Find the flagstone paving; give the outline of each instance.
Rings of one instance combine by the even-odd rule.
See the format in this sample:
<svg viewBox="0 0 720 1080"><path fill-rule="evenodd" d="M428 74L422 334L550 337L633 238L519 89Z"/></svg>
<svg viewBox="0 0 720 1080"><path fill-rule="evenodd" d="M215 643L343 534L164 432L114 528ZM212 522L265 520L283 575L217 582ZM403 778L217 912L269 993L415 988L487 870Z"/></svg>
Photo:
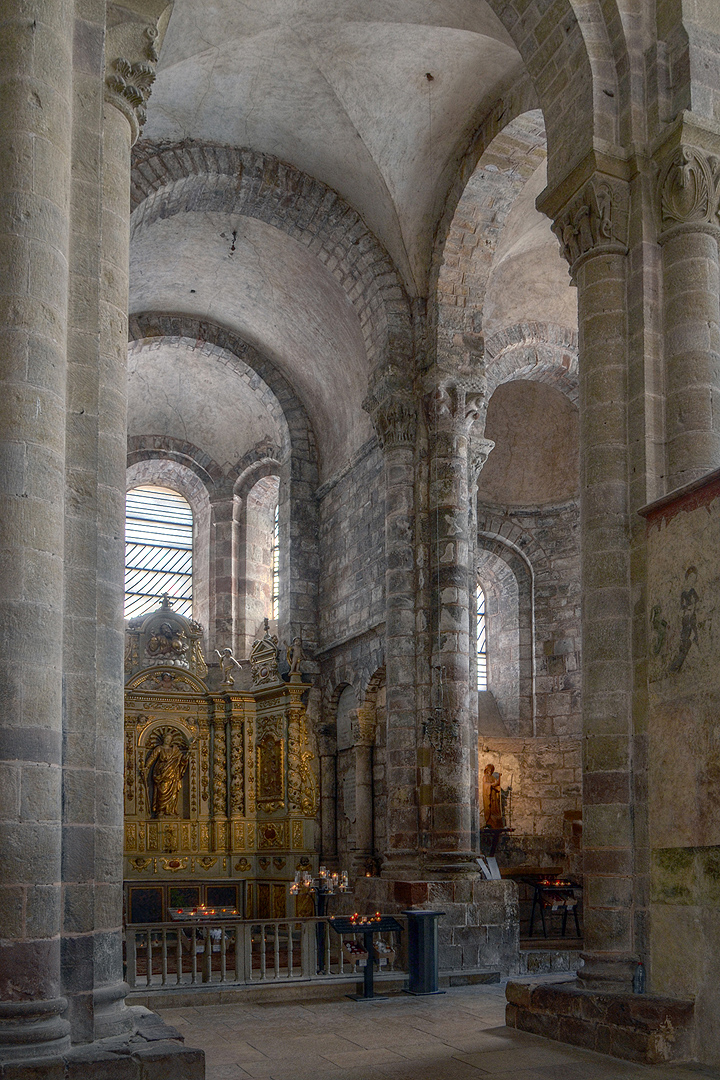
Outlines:
<svg viewBox="0 0 720 1080"><path fill-rule="evenodd" d="M407 1080L529 1080L698 1080L706 1076L720 1080L720 1073L696 1066L638 1066L504 1027L504 985L452 988L445 995L426 997L395 996L370 1002L343 1000L259 1004L255 1003L158 1009L165 1021L180 1030L187 1045L206 1050L207 1080Z"/></svg>

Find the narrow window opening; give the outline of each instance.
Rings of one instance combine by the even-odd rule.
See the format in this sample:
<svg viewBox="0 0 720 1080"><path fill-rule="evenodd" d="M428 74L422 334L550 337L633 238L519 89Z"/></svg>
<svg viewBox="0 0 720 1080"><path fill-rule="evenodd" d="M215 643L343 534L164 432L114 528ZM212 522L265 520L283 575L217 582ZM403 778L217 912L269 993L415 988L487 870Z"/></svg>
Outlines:
<svg viewBox="0 0 720 1080"><path fill-rule="evenodd" d="M279 504L275 504L272 542L271 555L272 579L272 618L276 621L279 617Z"/></svg>
<svg viewBox="0 0 720 1080"><path fill-rule="evenodd" d="M192 563L193 517L191 508L185 499L175 491L157 486L145 485L133 489L126 494L126 542L125 617L129 618L144 614L157 607L162 596L166 594L173 598L173 610L188 617L192 617Z"/></svg>
<svg viewBox="0 0 720 1080"><path fill-rule="evenodd" d="M485 594L482 586L478 584L477 593L477 683L478 691L486 691L488 687L487 680L487 646L486 623L486 607Z"/></svg>

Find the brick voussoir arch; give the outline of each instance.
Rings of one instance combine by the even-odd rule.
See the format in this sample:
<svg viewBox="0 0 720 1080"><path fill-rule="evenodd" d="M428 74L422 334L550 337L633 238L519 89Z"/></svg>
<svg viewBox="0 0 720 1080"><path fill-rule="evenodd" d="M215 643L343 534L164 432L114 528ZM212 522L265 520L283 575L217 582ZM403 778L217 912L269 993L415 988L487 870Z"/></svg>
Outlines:
<svg viewBox="0 0 720 1080"><path fill-rule="evenodd" d="M564 394L577 406L579 399L578 359L578 337L575 331L560 325L533 323L518 324L504 329L486 340L485 349L489 396L503 383L520 379L540 382L553 386Z"/></svg>
<svg viewBox="0 0 720 1080"><path fill-rule="evenodd" d="M197 477L208 490L223 480L225 475L220 465L194 444L168 436L146 435L129 436L127 442L127 467L148 460L169 460L183 466Z"/></svg>
<svg viewBox="0 0 720 1080"><path fill-rule="evenodd" d="M251 369L266 386L277 403L288 431L289 445L278 448L281 455L288 456L291 447L311 464L317 477L317 457L314 433L304 408L289 383L278 369L257 350L232 331L214 322L180 314L156 312L144 312L131 315L129 319L129 336L131 342L143 342L149 339L165 339L176 341L183 338L191 342L201 342L215 347L241 361L244 366ZM240 473L249 462L238 463Z"/></svg>
<svg viewBox="0 0 720 1080"><path fill-rule="evenodd" d="M621 57L614 55L610 36L617 37L617 18L607 27L601 0L558 0L550 5L544 0L488 0L490 6L500 19L515 43L538 95L548 131L548 144L550 149L549 182L555 184L588 154L597 140L617 146L621 132L620 115L621 105L618 78Z"/></svg>
<svg viewBox="0 0 720 1080"><path fill-rule="evenodd" d="M147 224L182 212L193 211L233 213L261 220L281 230L317 254L346 293L359 318L371 370L384 367L388 360L411 371L413 352L413 335L409 301L400 277L385 249L368 229L359 214L332 189L274 156L247 149L189 142L171 145L141 141L134 146L131 194L134 210L130 224L133 234Z"/></svg>

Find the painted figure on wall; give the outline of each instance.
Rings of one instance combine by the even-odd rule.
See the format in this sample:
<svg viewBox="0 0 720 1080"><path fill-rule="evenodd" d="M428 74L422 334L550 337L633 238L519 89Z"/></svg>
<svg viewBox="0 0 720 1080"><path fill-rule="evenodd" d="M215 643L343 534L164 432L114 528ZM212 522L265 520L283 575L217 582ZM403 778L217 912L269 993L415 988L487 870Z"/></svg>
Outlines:
<svg viewBox="0 0 720 1080"><path fill-rule="evenodd" d="M698 573L695 566L690 566L685 572L685 586L680 595L681 623L680 640L677 653L668 666L668 672L673 673L679 672L690 650L692 644L699 645L696 609L699 602L699 596L694 586L697 582Z"/></svg>
<svg viewBox="0 0 720 1080"><path fill-rule="evenodd" d="M183 777L188 765L188 756L186 751L173 743L173 732L165 730L161 741L151 751L146 760L145 769L146 778L151 778L153 787L151 805L152 811L155 817L177 816L179 796Z"/></svg>
<svg viewBox="0 0 720 1080"><path fill-rule="evenodd" d="M484 817L486 827L493 829L502 829L504 825L502 811L501 778L501 772L495 773L495 764L487 764L484 770L482 788Z"/></svg>

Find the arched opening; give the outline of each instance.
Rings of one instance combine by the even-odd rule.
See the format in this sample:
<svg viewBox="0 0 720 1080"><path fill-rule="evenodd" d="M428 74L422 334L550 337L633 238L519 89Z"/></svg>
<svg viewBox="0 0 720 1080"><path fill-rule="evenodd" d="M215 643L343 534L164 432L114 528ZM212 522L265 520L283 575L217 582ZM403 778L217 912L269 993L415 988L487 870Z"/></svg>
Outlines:
<svg viewBox="0 0 720 1080"><path fill-rule="evenodd" d="M478 692L485 692L488 686L487 645L486 604L485 592L482 584L478 581L476 597L476 614L477 618L476 629L476 658L477 686Z"/></svg>
<svg viewBox="0 0 720 1080"><path fill-rule="evenodd" d="M247 493L242 503L239 537L238 579L237 583L239 647L243 655L248 656L254 640L262 631L264 617L276 621L279 617L280 574L279 479L278 475L268 475L257 480Z"/></svg>
<svg viewBox="0 0 720 1080"><path fill-rule="evenodd" d="M125 610L125 618L131 618L153 610L161 597L167 595L172 599L174 610L191 618L193 609L193 513L188 501L179 493L168 488L152 485L141 485L128 491L126 499Z"/></svg>

